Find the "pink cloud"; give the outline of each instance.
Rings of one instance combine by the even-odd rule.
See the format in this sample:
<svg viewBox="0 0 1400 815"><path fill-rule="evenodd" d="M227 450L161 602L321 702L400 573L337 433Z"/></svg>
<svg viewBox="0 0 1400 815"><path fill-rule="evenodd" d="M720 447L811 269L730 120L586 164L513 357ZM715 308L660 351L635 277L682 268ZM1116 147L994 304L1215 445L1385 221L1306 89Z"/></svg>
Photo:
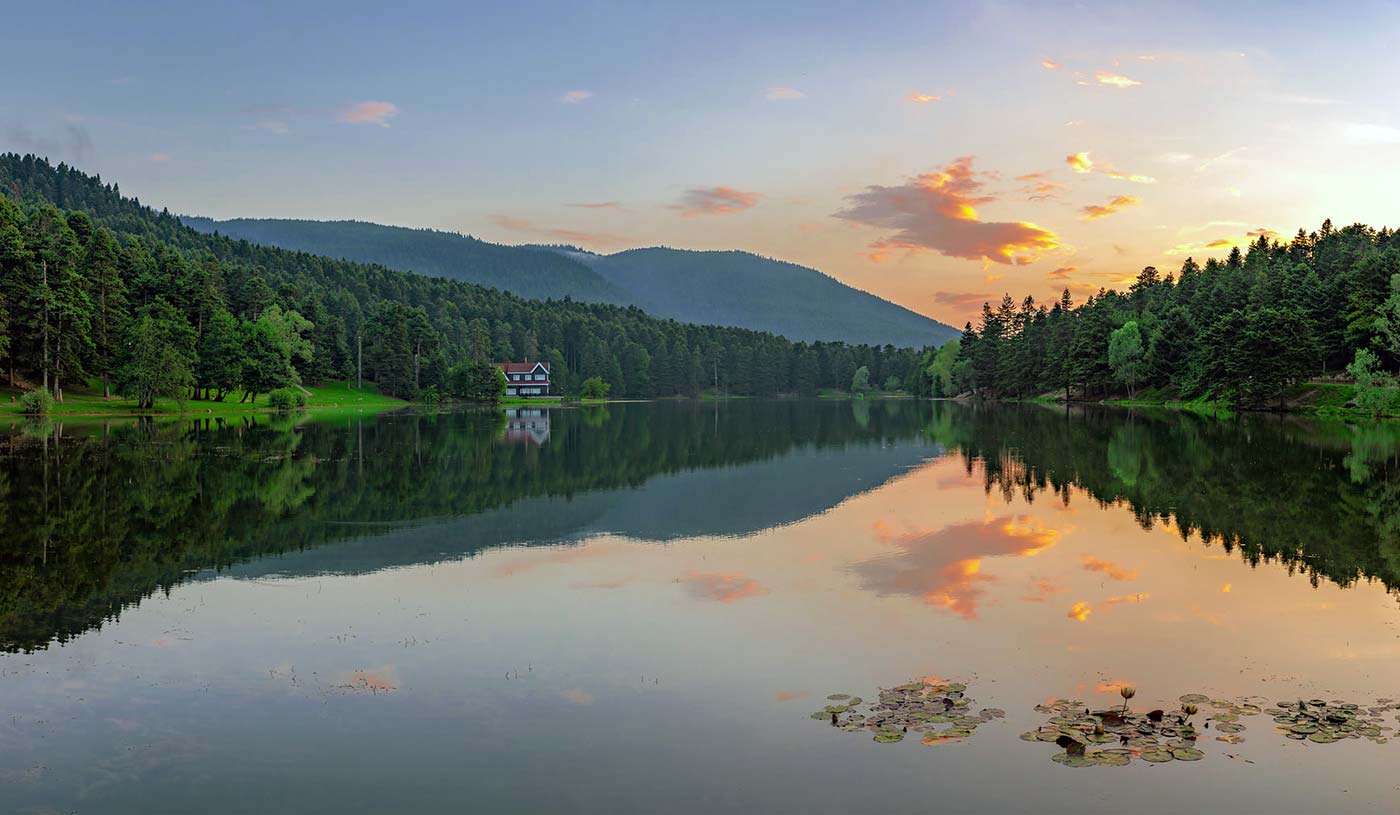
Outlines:
<svg viewBox="0 0 1400 815"><path fill-rule="evenodd" d="M682 217L689 217L705 215L726 215L740 213L755 206L763 196L756 192L744 192L724 185L706 188L693 188L687 191L673 208L681 211Z"/></svg>
<svg viewBox="0 0 1400 815"><path fill-rule="evenodd" d="M344 123L361 124L373 124L385 128L392 127L387 120L399 114L399 108L393 103L381 101L364 101L349 105L341 110L337 116L337 120Z"/></svg>
<svg viewBox="0 0 1400 815"><path fill-rule="evenodd" d="M567 91L559 97L559 101L568 104L579 104L594 96L592 91L584 89L576 89Z"/></svg>
<svg viewBox="0 0 1400 815"><path fill-rule="evenodd" d="M609 247L629 243L629 238L606 232L594 232L554 227L537 226L529 220L508 215L498 214L490 216L492 223L504 229L524 233L551 240L577 245L604 247Z"/></svg>
<svg viewBox="0 0 1400 815"><path fill-rule="evenodd" d="M922 174L899 186L870 186L863 192L848 197L849 207L833 216L857 223L893 231L871 244L870 260L877 262L892 250L933 251L946 256L1008 264L1024 264L1034 262L1042 252L1059 246L1058 237L1052 232L1029 222L993 222L980 220L974 207L995 201L995 197L983 192L985 174L979 175L973 168L974 157L964 155L937 172Z"/></svg>
<svg viewBox="0 0 1400 815"><path fill-rule="evenodd" d="M774 101L802 99L806 96L802 91L788 87L770 87L766 93L766 98Z"/></svg>

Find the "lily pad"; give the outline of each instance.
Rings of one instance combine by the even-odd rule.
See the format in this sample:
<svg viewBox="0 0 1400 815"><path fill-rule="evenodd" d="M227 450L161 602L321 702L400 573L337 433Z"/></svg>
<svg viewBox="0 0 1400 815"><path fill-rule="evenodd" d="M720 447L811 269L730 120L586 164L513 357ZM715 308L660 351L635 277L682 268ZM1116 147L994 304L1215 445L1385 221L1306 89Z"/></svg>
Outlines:
<svg viewBox="0 0 1400 815"><path fill-rule="evenodd" d="M1139 756L1142 760L1154 763L1161 763L1173 761L1175 758L1171 750L1163 749L1144 750Z"/></svg>
<svg viewBox="0 0 1400 815"><path fill-rule="evenodd" d="M1197 761L1204 757L1204 753L1198 749L1191 747L1173 747L1171 752L1174 759L1182 761Z"/></svg>
<svg viewBox="0 0 1400 815"><path fill-rule="evenodd" d="M1202 694L1196 694L1186 694L1179 697L1179 701L1183 703L1194 704L1200 704L1210 702L1210 698Z"/></svg>

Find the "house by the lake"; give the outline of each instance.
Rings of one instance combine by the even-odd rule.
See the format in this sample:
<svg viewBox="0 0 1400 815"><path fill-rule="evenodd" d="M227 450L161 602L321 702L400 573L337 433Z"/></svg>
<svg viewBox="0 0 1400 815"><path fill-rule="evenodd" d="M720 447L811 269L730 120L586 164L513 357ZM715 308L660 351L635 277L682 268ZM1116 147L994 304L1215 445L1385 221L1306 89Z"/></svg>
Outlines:
<svg viewBox="0 0 1400 815"><path fill-rule="evenodd" d="M550 392L550 369L548 363L540 362L497 362L497 367L505 374L507 381L505 397L530 397L547 396Z"/></svg>

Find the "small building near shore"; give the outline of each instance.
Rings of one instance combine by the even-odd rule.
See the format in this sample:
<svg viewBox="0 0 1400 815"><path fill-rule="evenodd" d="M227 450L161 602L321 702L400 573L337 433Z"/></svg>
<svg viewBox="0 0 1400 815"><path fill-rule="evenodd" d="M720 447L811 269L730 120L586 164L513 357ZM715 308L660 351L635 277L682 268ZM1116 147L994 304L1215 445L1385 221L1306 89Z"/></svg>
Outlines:
<svg viewBox="0 0 1400 815"><path fill-rule="evenodd" d="M496 366L503 372L507 381L505 397L533 397L548 396L550 392L550 371L549 364L544 362L496 362Z"/></svg>

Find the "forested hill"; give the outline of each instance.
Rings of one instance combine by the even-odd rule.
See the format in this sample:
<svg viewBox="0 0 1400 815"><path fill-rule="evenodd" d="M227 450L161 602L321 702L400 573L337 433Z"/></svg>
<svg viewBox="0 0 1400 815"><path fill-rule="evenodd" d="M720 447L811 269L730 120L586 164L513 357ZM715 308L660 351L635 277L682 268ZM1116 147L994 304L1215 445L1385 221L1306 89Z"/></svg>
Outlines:
<svg viewBox="0 0 1400 815"><path fill-rule="evenodd" d="M201 232L221 234L261 244L354 261L379 264L392 268L488 286L533 299L561 299L567 296L576 300L627 305L632 300L585 265L557 253L493 244L453 232L380 225L361 221L327 221L276 219L236 219L220 221L201 217L181 216L181 222Z"/></svg>
<svg viewBox="0 0 1400 815"><path fill-rule="evenodd" d="M660 319L635 308L569 301L532 301L490 288L201 233L182 224L177 217L122 196L117 185L32 155L0 154L0 363L12 382L53 383L53 390L87 379L121 382L179 384L190 396L239 392L265 393L294 383L353 378L362 340L364 373L386 393L404 397L453 392L454 371L485 369L493 359L536 359L551 362L554 388L575 394L584 378L601 377L619 397L697 396L703 388L744 395L813 394L820 388L849 388L859 370L862 382L887 383L891 378L917 389L924 370L915 349L794 341L769 333Z"/></svg>
<svg viewBox="0 0 1400 815"><path fill-rule="evenodd" d="M766 330L800 340L841 339L852 342L920 347L940 344L959 335L954 328L842 283L817 270L740 251L695 251L666 248L649 248L626 251L606 256L574 251L567 253L599 273L605 280L631 295L635 303L646 311L684 321L709 322Z"/></svg>
<svg viewBox="0 0 1400 815"><path fill-rule="evenodd" d="M265 245L364 262L485 285L535 299L571 297L576 300L638 306L649 313L686 322L740 327L780 334L793 340L846 342L917 347L936 345L958 336L955 329L836 280L816 270L747 253L649 248L602 255L566 248L497 245L451 232L386 226L358 221L331 222L278 219L220 220L181 215L182 222L199 230Z"/></svg>

